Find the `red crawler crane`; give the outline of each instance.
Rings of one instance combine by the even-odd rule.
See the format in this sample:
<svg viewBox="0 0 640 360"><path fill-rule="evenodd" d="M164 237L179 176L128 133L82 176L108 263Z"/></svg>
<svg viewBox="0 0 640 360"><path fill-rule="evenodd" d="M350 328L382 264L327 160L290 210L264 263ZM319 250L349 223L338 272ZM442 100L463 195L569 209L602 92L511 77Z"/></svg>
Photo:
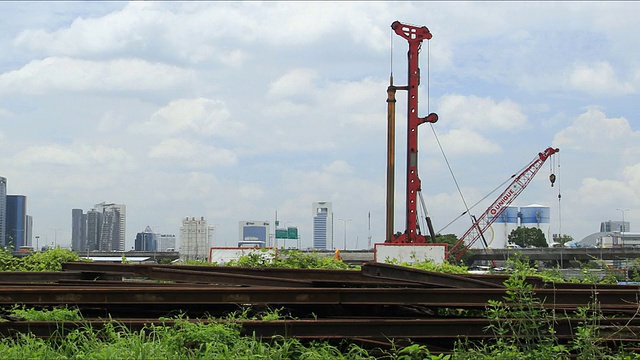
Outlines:
<svg viewBox="0 0 640 360"><path fill-rule="evenodd" d="M395 33L407 40L409 45L408 56L408 87L394 87L392 83L390 88L403 90L407 90L408 94L407 121L407 164L406 187L406 229L404 233L391 236L390 243L427 243L426 237L421 234L419 230L417 215L417 195L421 188L421 183L417 173L418 157L418 125L428 122L435 123L438 119L437 114L432 113L422 118L418 116L418 87L420 83L420 73L418 57L423 39L430 40L432 36L427 27L419 27L408 25L395 21L391 26Z"/></svg>
<svg viewBox="0 0 640 360"><path fill-rule="evenodd" d="M560 151L559 149L549 147L542 152L518 175L513 175L514 179L509 185L473 224L459 239L449 250L449 254L453 254L457 249L461 249L455 256L455 261L458 262L471 246L479 239L483 236L484 231L488 229L491 224L496 221L505 210L517 197L526 187L531 181L547 159L548 157ZM555 180L555 175L551 173L550 178L552 186Z"/></svg>

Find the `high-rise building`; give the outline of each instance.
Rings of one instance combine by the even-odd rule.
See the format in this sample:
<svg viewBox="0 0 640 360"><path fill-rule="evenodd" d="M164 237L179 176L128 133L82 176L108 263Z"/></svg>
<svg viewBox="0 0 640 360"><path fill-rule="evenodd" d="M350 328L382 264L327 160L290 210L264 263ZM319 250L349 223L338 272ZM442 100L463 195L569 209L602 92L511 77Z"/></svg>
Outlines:
<svg viewBox="0 0 640 360"><path fill-rule="evenodd" d="M171 251L175 251L176 249L176 236L172 234L158 234L157 238L158 240L158 251L162 252Z"/></svg>
<svg viewBox="0 0 640 360"><path fill-rule="evenodd" d="M157 251L157 239L156 235L148 225L143 232L137 233L134 246L134 251L140 251L153 252Z"/></svg>
<svg viewBox="0 0 640 360"><path fill-rule="evenodd" d="M21 246L25 246L26 240L27 225L26 204L26 196L22 195L6 195L6 237L5 246L9 247L13 247L14 250L18 250Z"/></svg>
<svg viewBox="0 0 640 360"><path fill-rule="evenodd" d="M607 220L609 221L601 222L600 228L600 232L613 232L617 231L622 232L629 232L630 230L630 225L628 221L617 221Z"/></svg>
<svg viewBox="0 0 640 360"><path fill-rule="evenodd" d="M267 221L239 221L239 237L238 246L248 245L254 247L265 247L269 239L270 229L270 223Z"/></svg>
<svg viewBox="0 0 640 360"><path fill-rule="evenodd" d="M84 214L83 209L72 209L72 250L79 252L87 251L87 214Z"/></svg>
<svg viewBox="0 0 640 360"><path fill-rule="evenodd" d="M0 177L0 246L6 246L6 201L7 181L5 177Z"/></svg>
<svg viewBox="0 0 640 360"><path fill-rule="evenodd" d="M32 236L33 230L33 217L30 215L26 215L26 225L24 245L27 246L33 246Z"/></svg>
<svg viewBox="0 0 640 360"><path fill-rule="evenodd" d="M86 242L84 247L84 251L91 251L98 250L98 244L99 244L102 225L102 212L95 209L92 209L86 213L86 219L87 217L86 226L87 231L86 236Z"/></svg>
<svg viewBox="0 0 640 360"><path fill-rule="evenodd" d="M198 219L194 217L188 217L183 219L180 229L180 257L185 260L204 260L208 259L210 246L213 242L214 226L208 225L203 216Z"/></svg>
<svg viewBox="0 0 640 360"><path fill-rule="evenodd" d="M312 206L313 218L313 248L321 250L334 248L333 239L333 219L332 206L331 202L326 202L314 202Z"/></svg>
<svg viewBox="0 0 640 360"><path fill-rule="evenodd" d="M94 250L105 251L125 251L126 217L126 207L121 204L109 204L102 202L95 205L93 209L86 214L87 225L86 246L83 251L90 251Z"/></svg>

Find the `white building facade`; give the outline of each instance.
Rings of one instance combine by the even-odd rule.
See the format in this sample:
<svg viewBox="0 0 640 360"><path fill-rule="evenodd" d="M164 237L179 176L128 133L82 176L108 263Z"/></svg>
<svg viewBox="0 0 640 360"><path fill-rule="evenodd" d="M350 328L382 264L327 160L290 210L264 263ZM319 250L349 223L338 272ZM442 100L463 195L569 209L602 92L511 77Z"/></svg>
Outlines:
<svg viewBox="0 0 640 360"><path fill-rule="evenodd" d="M215 226L209 225L204 217L197 218L195 217L188 217L183 219L180 229L180 251L180 258L184 260L193 260L200 261L208 259L210 247L213 245L213 241Z"/></svg>
<svg viewBox="0 0 640 360"><path fill-rule="evenodd" d="M313 229L313 248L319 250L334 249L333 228L333 219L332 204L331 202L322 201L312 203Z"/></svg>
<svg viewBox="0 0 640 360"><path fill-rule="evenodd" d="M172 251L176 251L176 236L172 234L157 234L158 247L158 251L163 252Z"/></svg>

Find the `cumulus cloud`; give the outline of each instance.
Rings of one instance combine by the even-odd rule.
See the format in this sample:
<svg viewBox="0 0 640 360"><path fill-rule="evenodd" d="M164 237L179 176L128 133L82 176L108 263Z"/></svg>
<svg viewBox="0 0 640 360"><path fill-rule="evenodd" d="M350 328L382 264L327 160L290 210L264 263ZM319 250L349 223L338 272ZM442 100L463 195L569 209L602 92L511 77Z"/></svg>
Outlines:
<svg viewBox="0 0 640 360"><path fill-rule="evenodd" d="M628 166L624 169L623 173L629 184L631 188L635 190L640 195L640 162L632 165ZM635 196L635 199L640 202L640 196Z"/></svg>
<svg viewBox="0 0 640 360"><path fill-rule="evenodd" d="M446 145L446 152L453 155L456 154L493 154L501 152L501 147L474 131L469 129L454 129L439 137L442 143Z"/></svg>
<svg viewBox="0 0 640 360"><path fill-rule="evenodd" d="M237 66L250 56L251 51L242 50L241 46L258 42L273 45L297 46L309 44L329 35L339 33L376 51L385 51L387 47L388 31L369 16L365 9L380 8L379 14L386 14L387 4L329 3L206 3L164 4L144 2L130 2L121 9L102 16L90 17L78 17L67 26L55 30L41 29L25 29L16 38L13 44L42 54L60 56L118 56L123 53L133 53L143 57L156 54L193 63L200 63L213 60L226 65Z"/></svg>
<svg viewBox="0 0 640 360"><path fill-rule="evenodd" d="M51 145L33 146L28 148L21 152L17 153L14 159L16 164L20 166L59 166L73 168L100 168L101 170L131 168L133 163L129 155L122 148L113 148L101 145L74 144L67 146L59 144L49 144Z"/></svg>
<svg viewBox="0 0 640 360"><path fill-rule="evenodd" d="M4 118L9 117L12 115L9 111L2 108L0 108L0 118Z"/></svg>
<svg viewBox="0 0 640 360"><path fill-rule="evenodd" d="M339 175L353 174L353 170L351 167L346 161L342 160L337 160L325 166L324 167L324 171L328 173Z"/></svg>
<svg viewBox="0 0 640 360"><path fill-rule="evenodd" d="M131 131L141 133L139 132L161 136L168 136L182 134L188 134L196 136L230 136L238 133L245 129L245 125L239 122L235 122L231 120L231 114L224 102L205 98L197 98L193 99L179 99L171 102L154 113L149 119L131 126Z"/></svg>
<svg viewBox="0 0 640 360"><path fill-rule="evenodd" d="M556 134L553 141L554 146L588 152L606 152L611 151L609 147L599 145L608 144L616 144L618 148L633 147L637 147L640 140L640 132L632 129L628 121L624 118L608 118L602 111L594 109L589 109L575 119L571 125Z"/></svg>
<svg viewBox="0 0 640 360"><path fill-rule="evenodd" d="M626 204L629 203L630 199L636 199L638 195L634 189L630 187L629 183L624 181L605 179L587 178L582 181L578 190L580 202L589 205L602 204L603 200L603 194L607 194L607 202L621 204L622 203Z"/></svg>
<svg viewBox="0 0 640 360"><path fill-rule="evenodd" d="M115 11L99 17L78 17L68 26L52 31L47 31L43 29L27 29L20 33L14 41L15 45L35 50L44 51L49 54L72 56L120 51L133 46L143 46L149 33L171 13L148 3L136 3L127 5L121 10Z"/></svg>
<svg viewBox="0 0 640 360"><path fill-rule="evenodd" d="M92 61L61 57L51 57L41 60L33 60L21 68L0 75L0 93L11 93L18 92L30 94L43 94L53 91L72 91L76 92L97 91L156 91L172 88L184 84L190 77L191 72L177 67L135 59L120 59L108 61Z"/></svg>
<svg viewBox="0 0 640 360"><path fill-rule="evenodd" d="M291 98L291 97L298 98L307 95L312 95L315 91L316 87L314 83L316 79L316 73L310 69L298 68L300 69L293 69L277 79L271 84L268 92L269 96L276 99Z"/></svg>
<svg viewBox="0 0 640 360"><path fill-rule="evenodd" d="M207 168L219 165L234 165L237 161L236 154L229 150L213 147L185 138L173 138L164 140L150 150L148 156L151 158L170 160L178 160L180 165L185 165L192 168Z"/></svg>
<svg viewBox="0 0 640 360"><path fill-rule="evenodd" d="M445 119L453 126L475 129L492 130L512 130L521 128L527 124L527 118L518 104L508 99L497 102L490 98L483 98L475 96L467 96L453 94L444 96L439 100L438 113L441 119Z"/></svg>
<svg viewBox="0 0 640 360"><path fill-rule="evenodd" d="M570 73L567 80L569 87L573 90L584 92L593 95L610 95L631 94L636 92L635 86L630 82L620 80L614 69L608 61L600 61L588 64L584 63L576 64Z"/></svg>

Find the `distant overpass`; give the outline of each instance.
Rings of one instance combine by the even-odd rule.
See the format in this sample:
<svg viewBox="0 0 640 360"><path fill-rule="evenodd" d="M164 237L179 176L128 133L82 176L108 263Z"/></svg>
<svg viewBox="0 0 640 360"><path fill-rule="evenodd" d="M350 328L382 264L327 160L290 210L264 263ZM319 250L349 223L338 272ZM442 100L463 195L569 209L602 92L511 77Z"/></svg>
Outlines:
<svg viewBox="0 0 640 360"><path fill-rule="evenodd" d="M585 262L592 260L620 260L640 258L640 247L591 248L583 247L576 247L566 248L533 248L511 249L472 249L468 251L471 255L470 261L505 261L518 253L521 258L525 257L533 261L553 261L564 264L573 261ZM137 251L117 252L97 252L78 252L79 257L123 257L146 257L158 261L165 259L172 261L179 258L179 252L141 252ZM343 260L348 263L356 264L373 261L373 250L342 250L340 253ZM302 251L306 252L314 252L321 256L333 257L334 251Z"/></svg>
<svg viewBox="0 0 640 360"><path fill-rule="evenodd" d="M536 261L556 261L559 263L565 263L571 261L576 261L585 262L591 260L617 260L634 259L640 257L640 248L636 247L595 248L584 247L559 247L555 248L533 248L511 249L474 249L470 250L471 256L471 260L475 261L484 260L491 260L504 261L518 253L523 257Z"/></svg>
<svg viewBox="0 0 640 360"><path fill-rule="evenodd" d="M533 248L511 249L473 249L469 250L471 263L474 261L505 261L518 253L522 259L525 257L533 261L553 261L566 266L569 262L576 261L584 262L592 260L622 260L640 258L640 247L592 248L583 247L577 248L568 248ZM343 260L348 263L355 264L359 264L364 262L373 261L374 256L372 250L342 250L340 254ZM335 253L332 251L313 251L321 256L332 257Z"/></svg>
<svg viewBox="0 0 640 360"><path fill-rule="evenodd" d="M86 257L98 258L117 257L121 258L123 255L128 258L143 258L147 257L153 260L158 261L165 259L172 261L179 258L179 252L157 252L135 251L128 251L124 252L116 251L111 252L97 251L88 252L84 251L76 252L79 257L87 258Z"/></svg>

